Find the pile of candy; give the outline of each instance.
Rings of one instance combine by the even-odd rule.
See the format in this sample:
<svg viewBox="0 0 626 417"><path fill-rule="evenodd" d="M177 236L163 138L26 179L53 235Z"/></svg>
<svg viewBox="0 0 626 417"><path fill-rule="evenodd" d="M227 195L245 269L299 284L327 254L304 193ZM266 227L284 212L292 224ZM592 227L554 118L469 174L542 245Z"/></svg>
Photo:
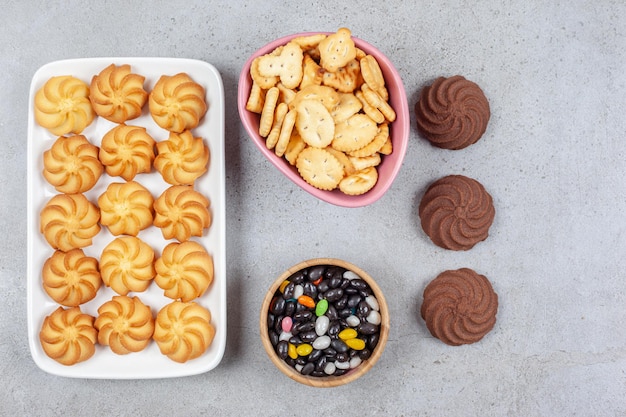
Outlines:
<svg viewBox="0 0 626 417"><path fill-rule="evenodd" d="M267 324L270 341L278 356L303 375L322 377L330 375L339 376L358 366L371 355L379 340L381 319L378 302L367 282L352 271L336 266L318 265L303 269L293 274L280 285L270 304Z"/></svg>

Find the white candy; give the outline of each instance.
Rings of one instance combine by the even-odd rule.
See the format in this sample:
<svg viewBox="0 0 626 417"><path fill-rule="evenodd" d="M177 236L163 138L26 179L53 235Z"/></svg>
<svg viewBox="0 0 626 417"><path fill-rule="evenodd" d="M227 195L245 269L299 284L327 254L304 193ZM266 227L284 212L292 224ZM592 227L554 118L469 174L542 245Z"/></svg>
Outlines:
<svg viewBox="0 0 626 417"><path fill-rule="evenodd" d="M351 358L349 362L350 367L351 369L355 368L361 364L362 360L358 356L354 356L356 357Z"/></svg>
<svg viewBox="0 0 626 417"><path fill-rule="evenodd" d="M345 319L347 324L352 327L355 327L359 325L360 324L360 320L357 316L353 315L350 315Z"/></svg>
<svg viewBox="0 0 626 417"><path fill-rule="evenodd" d="M312 346L315 349L319 350L323 350L329 347L331 343L331 339L329 336L325 335L317 338L313 341Z"/></svg>
<svg viewBox="0 0 626 417"><path fill-rule="evenodd" d="M298 372L302 372L301 371L303 367L303 365L297 364L296 363L295 368Z"/></svg>
<svg viewBox="0 0 626 417"><path fill-rule="evenodd" d="M323 315L324 316L319 316L316 320L315 326L315 330L317 335L320 336L325 335L328 330L330 322L330 320L327 316Z"/></svg>
<svg viewBox="0 0 626 417"><path fill-rule="evenodd" d="M349 270L346 270L343 275L343 278L351 280L354 279L358 279L361 277L354 272Z"/></svg>
<svg viewBox="0 0 626 417"><path fill-rule="evenodd" d="M328 375L332 375L336 371L336 367L334 363L332 362L328 362L324 368L324 372Z"/></svg>
<svg viewBox="0 0 626 417"><path fill-rule="evenodd" d="M304 289L302 285L296 285L294 289L294 291L293 298L297 299L304 294Z"/></svg>
<svg viewBox="0 0 626 417"><path fill-rule="evenodd" d="M292 333L290 332L281 332L281 334L279 336L279 341L290 341L288 340L292 337Z"/></svg>
<svg viewBox="0 0 626 417"><path fill-rule="evenodd" d="M336 368L341 369L350 369L350 362L348 361L344 361L346 362L335 362L335 364Z"/></svg>
<svg viewBox="0 0 626 417"><path fill-rule="evenodd" d="M366 319L366 321L372 324L376 325L380 325L381 321L381 317L379 312L375 310L371 310L368 315Z"/></svg>
<svg viewBox="0 0 626 417"><path fill-rule="evenodd" d="M377 299L372 295L365 298L366 303L374 310L377 311L379 311L379 305Z"/></svg>

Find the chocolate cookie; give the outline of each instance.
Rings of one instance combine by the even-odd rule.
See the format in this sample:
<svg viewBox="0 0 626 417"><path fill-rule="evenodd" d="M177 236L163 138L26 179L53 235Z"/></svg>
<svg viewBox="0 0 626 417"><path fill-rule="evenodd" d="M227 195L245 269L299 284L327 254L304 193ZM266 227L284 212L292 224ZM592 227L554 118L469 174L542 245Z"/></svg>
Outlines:
<svg viewBox="0 0 626 417"><path fill-rule="evenodd" d="M442 273L429 283L425 289L421 313L431 334L446 344L454 346L475 343L484 337L495 325L498 306L498 297L488 279L472 270L467 268L462 268L457 270L449 270Z"/></svg>
<svg viewBox="0 0 626 417"><path fill-rule="evenodd" d="M433 84L422 89L419 100L415 106L415 112L418 131L434 145L441 148L455 150L464 148L478 141L485 132L490 116L490 109L488 101L480 87L462 76L458 75L448 78L440 77L435 80Z"/></svg>
<svg viewBox="0 0 626 417"><path fill-rule="evenodd" d="M478 181L461 175L451 175L439 179L429 187L422 198L419 207L419 213L422 227L425 232L435 244L443 248L453 250L469 250L477 243L486 239L495 215L495 210L491 196Z"/></svg>

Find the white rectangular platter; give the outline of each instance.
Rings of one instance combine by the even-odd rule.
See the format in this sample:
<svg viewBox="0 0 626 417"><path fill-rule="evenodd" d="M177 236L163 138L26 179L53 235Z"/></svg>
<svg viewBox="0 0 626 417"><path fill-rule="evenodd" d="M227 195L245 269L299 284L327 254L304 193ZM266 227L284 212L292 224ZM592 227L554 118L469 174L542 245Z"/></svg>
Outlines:
<svg viewBox="0 0 626 417"><path fill-rule="evenodd" d="M113 379L138 379L180 377L207 372L218 365L223 356L226 340L226 310L225 223L224 110L224 95L221 75L211 64L198 60L170 58L91 58L57 61L44 65L34 75L30 89L28 125L27 176L27 221L28 227L27 266L27 294L28 334L31 353L34 360L41 369L49 373L67 377ZM174 362L160 352L155 342L151 342L143 351L122 355L114 354L108 346L96 345L96 352L90 359L72 366L61 365L47 356L41 347L39 334L44 318L57 308L58 304L47 295L42 286L41 275L42 266L54 251L41 234L39 228L39 213L49 199L58 192L43 178L43 153L52 146L57 137L38 125L34 119L33 109L35 93L53 76L72 75L90 84L92 77L111 64L119 65L130 64L132 72L145 76L144 88L150 92L161 75L174 75L183 71L205 88L208 110L198 127L192 130L194 137L202 137L210 149L209 171L195 181L195 189L209 198L212 224L202 237L192 238L202 244L214 260L214 280L207 292L194 301L210 310L216 333L212 344L201 357L182 363ZM159 309L173 300L166 298L160 288L153 282L145 292L128 294L137 296L150 307L155 317ZM141 117L125 122L129 125L143 126L157 142L166 140L169 134L152 120L146 102ZM103 135L117 125L101 117L97 117L82 133L93 145L99 146ZM134 179L151 191L155 199L169 186L154 168L151 173L139 174ZM138 237L151 246L158 259L162 250L170 241L165 240L157 227L151 226L139 233ZM97 317L98 307L116 295L112 289L103 285L95 298L80 306L83 312ZM86 255L99 259L102 249L115 238L104 226L91 245L83 249ZM95 187L84 194L93 204L111 182L124 182L122 178L113 178L104 173Z"/></svg>

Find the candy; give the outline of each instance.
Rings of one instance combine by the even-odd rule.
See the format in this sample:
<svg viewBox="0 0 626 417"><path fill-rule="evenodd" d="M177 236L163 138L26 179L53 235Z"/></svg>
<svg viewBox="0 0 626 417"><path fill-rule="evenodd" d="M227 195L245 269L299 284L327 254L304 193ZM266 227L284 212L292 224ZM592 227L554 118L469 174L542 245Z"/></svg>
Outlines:
<svg viewBox="0 0 626 417"><path fill-rule="evenodd" d="M315 324L315 330L317 335L320 336L324 335L328 331L330 324L330 320L327 316L323 315L317 318Z"/></svg>
<svg viewBox="0 0 626 417"><path fill-rule="evenodd" d="M318 317L324 315L328 309L328 300L324 299L321 299L317 304L315 309L315 313Z"/></svg>
<svg viewBox="0 0 626 417"><path fill-rule="evenodd" d="M312 377L337 376L345 374L370 358L379 341L381 321L380 308L377 300L367 282L352 271L334 266L319 265L303 269L293 274L281 283L270 304L267 324L271 343L279 358L302 374Z"/></svg>

